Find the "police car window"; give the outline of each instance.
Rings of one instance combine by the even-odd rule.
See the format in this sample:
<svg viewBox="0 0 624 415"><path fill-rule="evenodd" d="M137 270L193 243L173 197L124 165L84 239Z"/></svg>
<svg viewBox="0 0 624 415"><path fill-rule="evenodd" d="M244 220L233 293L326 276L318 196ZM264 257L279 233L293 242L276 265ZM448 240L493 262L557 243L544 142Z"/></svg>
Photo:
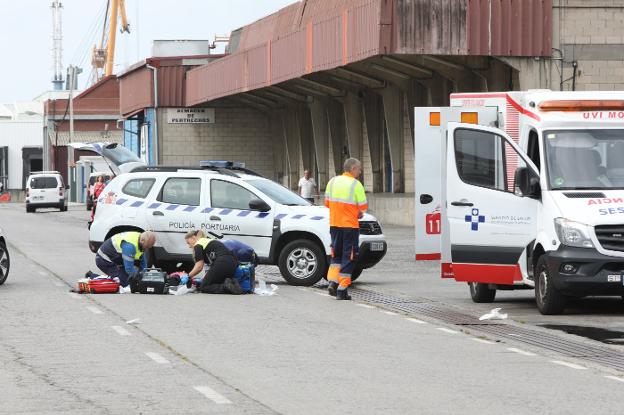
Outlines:
<svg viewBox="0 0 624 415"><path fill-rule="evenodd" d="M197 206L200 204L201 192L201 178L170 178L164 184L159 196L158 200L167 203L173 204Z"/></svg>
<svg viewBox="0 0 624 415"><path fill-rule="evenodd" d="M31 189L49 189L58 187L58 180L54 177L36 177L31 179L30 185Z"/></svg>
<svg viewBox="0 0 624 415"><path fill-rule="evenodd" d="M139 198L145 198L149 193L155 183L155 179L134 179L127 182L122 189L122 192L127 195Z"/></svg>
<svg viewBox="0 0 624 415"><path fill-rule="evenodd" d="M212 180L210 193L211 195L211 207L245 210L249 210L249 202L258 198L255 194L241 186L233 183L220 180Z"/></svg>
<svg viewBox="0 0 624 415"><path fill-rule="evenodd" d="M514 192L514 178L516 169L520 167L526 167L526 164L518 154L504 138L496 134L482 131L460 129L455 131L455 154L457 171L462 181L471 185L509 192Z"/></svg>

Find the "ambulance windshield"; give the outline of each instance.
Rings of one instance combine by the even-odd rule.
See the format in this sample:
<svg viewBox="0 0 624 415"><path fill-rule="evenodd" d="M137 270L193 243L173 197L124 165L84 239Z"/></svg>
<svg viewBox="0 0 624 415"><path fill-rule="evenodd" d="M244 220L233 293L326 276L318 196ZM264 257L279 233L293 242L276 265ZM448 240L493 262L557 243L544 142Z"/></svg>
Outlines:
<svg viewBox="0 0 624 415"><path fill-rule="evenodd" d="M612 189L619 189L624 188L624 129L597 129L593 130L555 130L543 132L545 153L548 169L548 177L550 188L554 190Z"/></svg>

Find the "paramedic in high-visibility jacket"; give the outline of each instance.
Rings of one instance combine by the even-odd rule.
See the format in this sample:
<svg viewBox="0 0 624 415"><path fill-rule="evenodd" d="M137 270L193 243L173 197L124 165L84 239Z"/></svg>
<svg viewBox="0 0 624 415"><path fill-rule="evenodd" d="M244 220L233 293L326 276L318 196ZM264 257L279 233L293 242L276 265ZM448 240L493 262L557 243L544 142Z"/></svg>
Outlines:
<svg viewBox="0 0 624 415"><path fill-rule="evenodd" d="M147 267L147 261L144 252L153 247L156 241L156 237L155 233L148 231L144 232L128 231L113 236L104 242L96 253L96 265L103 273L113 278L118 278L121 286L126 287L129 283L130 276ZM139 261L139 267L135 267L135 261Z"/></svg>
<svg viewBox="0 0 624 415"><path fill-rule="evenodd" d="M331 179L327 184L324 205L330 209L331 260L327 278L329 282L328 293L340 300L350 300L347 290L351 283L351 279L359 247L359 220L368 207L364 187L358 179L362 171L362 166L360 161L354 158L348 158L344 164L344 173Z"/></svg>

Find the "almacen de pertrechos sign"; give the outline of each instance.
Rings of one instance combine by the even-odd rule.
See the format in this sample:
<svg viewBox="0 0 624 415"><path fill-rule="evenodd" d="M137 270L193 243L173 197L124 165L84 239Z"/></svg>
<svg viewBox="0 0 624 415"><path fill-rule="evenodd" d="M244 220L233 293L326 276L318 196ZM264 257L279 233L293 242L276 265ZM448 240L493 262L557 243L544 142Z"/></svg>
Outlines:
<svg viewBox="0 0 624 415"><path fill-rule="evenodd" d="M215 108L167 108L167 123L172 124L200 124L215 123Z"/></svg>

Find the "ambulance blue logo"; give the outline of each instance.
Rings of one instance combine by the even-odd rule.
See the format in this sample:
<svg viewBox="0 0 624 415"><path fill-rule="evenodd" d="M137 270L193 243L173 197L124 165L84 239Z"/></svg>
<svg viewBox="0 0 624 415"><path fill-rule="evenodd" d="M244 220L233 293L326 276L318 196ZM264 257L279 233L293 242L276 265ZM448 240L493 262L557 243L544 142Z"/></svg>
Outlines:
<svg viewBox="0 0 624 415"><path fill-rule="evenodd" d="M485 216L479 214L479 209L472 209L471 215L466 215L465 218L465 222L470 223L471 225L471 230L474 231L478 231L479 229L479 223L485 223Z"/></svg>

